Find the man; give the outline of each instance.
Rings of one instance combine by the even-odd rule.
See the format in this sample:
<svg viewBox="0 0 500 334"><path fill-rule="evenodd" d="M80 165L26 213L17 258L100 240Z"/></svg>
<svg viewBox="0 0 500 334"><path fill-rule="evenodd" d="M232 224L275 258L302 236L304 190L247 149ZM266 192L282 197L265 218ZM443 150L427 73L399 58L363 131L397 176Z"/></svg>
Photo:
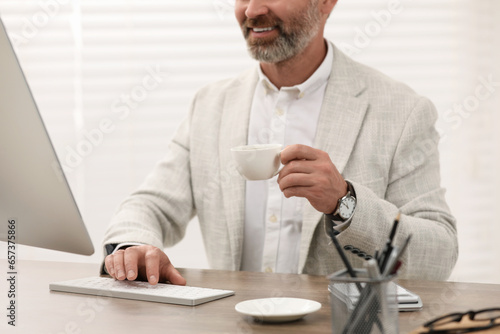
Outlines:
<svg viewBox="0 0 500 334"><path fill-rule="evenodd" d="M104 241L109 254L104 262L110 276L120 280L147 279L152 285L162 280L181 285L187 283L161 249L174 244L183 237L187 223L197 213L210 265L216 269L292 272L325 275L344 267L324 230L333 228L353 265L360 268L366 259L383 248L398 212L401 217L395 244L400 245L411 233L412 241L403 257L400 277L445 280L452 270L458 254L455 222L446 204L439 174L438 136L433 126L437 113L430 102L414 93L411 89L351 60L323 38L324 25L337 0L236 0L235 12L252 56L259 61L260 66L235 78L210 85L200 90L194 99L190 112L173 139L168 156L158 165L138 191L122 204L107 233ZM281 153L283 168L277 177L264 181L245 181L238 175L230 155L230 147L258 143L280 143L287 147Z"/></svg>

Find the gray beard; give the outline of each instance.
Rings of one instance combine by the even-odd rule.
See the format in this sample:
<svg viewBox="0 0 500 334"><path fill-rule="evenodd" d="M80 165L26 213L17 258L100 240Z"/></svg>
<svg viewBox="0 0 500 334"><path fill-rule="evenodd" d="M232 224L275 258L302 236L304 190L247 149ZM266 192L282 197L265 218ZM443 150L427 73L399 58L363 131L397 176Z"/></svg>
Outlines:
<svg viewBox="0 0 500 334"><path fill-rule="evenodd" d="M296 18L289 23L292 28L289 32L283 30L283 24L279 24L280 34L272 43L266 42L250 44L247 39L248 51L253 58L260 62L271 63L278 63L290 59L299 54L305 49L312 39L318 33L320 26L320 17L316 7L317 1L313 1L308 8L305 16L299 19Z"/></svg>

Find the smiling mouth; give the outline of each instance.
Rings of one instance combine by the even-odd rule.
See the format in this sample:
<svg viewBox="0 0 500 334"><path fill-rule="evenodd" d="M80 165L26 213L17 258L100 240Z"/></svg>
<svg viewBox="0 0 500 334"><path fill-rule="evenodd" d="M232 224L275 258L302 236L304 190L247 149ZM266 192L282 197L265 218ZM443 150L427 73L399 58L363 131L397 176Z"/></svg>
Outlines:
<svg viewBox="0 0 500 334"><path fill-rule="evenodd" d="M261 28L253 27L255 28L251 28L254 32L258 33L270 31L274 30L277 27L271 27Z"/></svg>

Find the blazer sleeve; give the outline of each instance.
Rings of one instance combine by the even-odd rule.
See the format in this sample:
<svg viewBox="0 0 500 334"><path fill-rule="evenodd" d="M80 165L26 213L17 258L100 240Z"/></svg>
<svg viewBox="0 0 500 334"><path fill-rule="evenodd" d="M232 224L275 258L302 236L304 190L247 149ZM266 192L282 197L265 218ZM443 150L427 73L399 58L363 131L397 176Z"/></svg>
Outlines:
<svg viewBox="0 0 500 334"><path fill-rule="evenodd" d="M130 242L148 244L161 248L171 246L183 239L188 223L195 214L192 191L189 152L189 139L190 117L182 122L169 146L169 150L165 158L157 164L141 186L121 203L105 234L103 245Z"/></svg>
<svg viewBox="0 0 500 334"><path fill-rule="evenodd" d="M350 226L339 235L339 240L345 245L361 246L366 254L373 254L377 250L382 250L387 239L398 211L402 213L395 244L400 246L411 233L412 239L402 259L402 266L399 271L400 277L439 280L448 279L458 257L458 248L456 223L445 201L445 191L440 185L440 173L438 148L439 136L433 125L437 118L437 113L432 103L425 98L420 98L406 120L394 153L389 172L385 194L382 198L367 186L352 180L357 196L358 204Z"/></svg>

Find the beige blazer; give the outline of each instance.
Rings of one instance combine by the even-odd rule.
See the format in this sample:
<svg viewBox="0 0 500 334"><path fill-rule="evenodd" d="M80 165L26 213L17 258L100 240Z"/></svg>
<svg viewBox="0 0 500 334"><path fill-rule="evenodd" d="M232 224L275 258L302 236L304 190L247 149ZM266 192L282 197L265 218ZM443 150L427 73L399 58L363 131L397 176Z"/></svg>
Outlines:
<svg viewBox="0 0 500 334"><path fill-rule="evenodd" d="M328 152L337 169L354 185L358 202L355 214L349 227L338 236L340 244L353 246L359 253L371 255L383 248L398 211L403 213L395 244L400 244L411 233L412 241L403 259L403 265L400 271L402 278L447 279L456 261L458 252L455 222L445 201L445 192L440 185L439 157L437 148L438 136L433 126L437 116L435 109L427 99L419 96L406 86L352 60L334 47L333 67L322 106L314 147ZM174 245L184 236L187 224L196 214L199 219L209 263L213 269L240 270L244 225L245 182L237 172L230 153L230 147L246 144L251 104L258 78L257 71L253 69L235 78L212 84L200 90L193 100L189 114L176 133L166 156L155 168L138 191L122 203L105 236L104 243L137 242L151 244L161 248ZM307 203L303 215L299 270L303 273L326 275L344 267L324 231L323 215ZM346 252L354 266L362 266L364 259L350 251Z"/></svg>

